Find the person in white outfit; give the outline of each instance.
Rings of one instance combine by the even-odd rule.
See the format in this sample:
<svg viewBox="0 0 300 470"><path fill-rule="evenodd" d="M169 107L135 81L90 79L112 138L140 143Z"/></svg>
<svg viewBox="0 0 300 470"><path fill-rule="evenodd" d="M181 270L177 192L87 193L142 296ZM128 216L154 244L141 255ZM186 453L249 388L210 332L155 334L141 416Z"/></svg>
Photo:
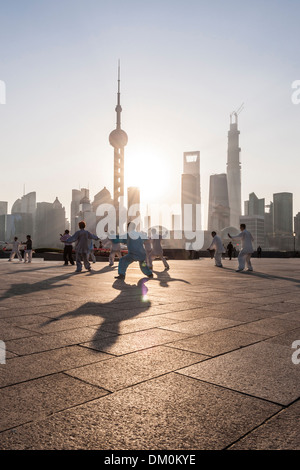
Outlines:
<svg viewBox="0 0 300 470"><path fill-rule="evenodd" d="M248 271L253 271L251 260L251 256L254 251L252 243L254 239L251 233L246 230L246 224L240 224L241 233L232 237L228 232L228 236L233 239L241 239L242 247L239 253L238 258L239 265L238 266L237 272L243 271L245 269L245 265L247 265Z"/></svg>
<svg viewBox="0 0 300 470"><path fill-rule="evenodd" d="M20 262L24 261L22 259L22 258L19 247L20 247L21 243L18 241L18 237L14 237L14 241L12 243L12 251L10 257L8 261L10 261L11 262L14 258L16 254Z"/></svg>
<svg viewBox="0 0 300 470"><path fill-rule="evenodd" d="M93 263L96 263L96 258L94 252L94 244L92 238L90 241L88 254L87 257L88 261L89 261L91 257Z"/></svg>
<svg viewBox="0 0 300 470"><path fill-rule="evenodd" d="M89 250L90 239L99 240L97 236L85 230L85 221L80 221L79 224L79 230L72 236L68 240L69 243L77 242L75 248L76 254L76 262L77 268L75 272L78 273L82 271L82 259L86 269L89 271L91 270L91 267L87 257Z"/></svg>
<svg viewBox="0 0 300 470"><path fill-rule="evenodd" d="M121 251L121 244L119 243L113 243L109 238L108 241L106 243L105 247L108 247L108 245L110 250L109 259L109 266L111 266L111 268L114 264L115 256L118 256L119 260L120 260L122 256ZM116 232L112 231L110 232L110 236L112 239L115 238L115 233Z"/></svg>
<svg viewBox="0 0 300 470"><path fill-rule="evenodd" d="M150 268L152 271L152 263L155 258L157 258L161 259L163 263L166 270L170 269L169 265L163 255L163 249L161 245L162 236L156 234L156 230L152 228L151 235L152 233L151 239L152 249L150 253L148 253L148 257L150 261Z"/></svg>
<svg viewBox="0 0 300 470"><path fill-rule="evenodd" d="M224 249L221 238L217 235L215 231L212 231L211 234L213 238L212 242L208 250L215 250L214 255L215 262L215 266L219 267L223 267L222 262L222 254L224 253Z"/></svg>

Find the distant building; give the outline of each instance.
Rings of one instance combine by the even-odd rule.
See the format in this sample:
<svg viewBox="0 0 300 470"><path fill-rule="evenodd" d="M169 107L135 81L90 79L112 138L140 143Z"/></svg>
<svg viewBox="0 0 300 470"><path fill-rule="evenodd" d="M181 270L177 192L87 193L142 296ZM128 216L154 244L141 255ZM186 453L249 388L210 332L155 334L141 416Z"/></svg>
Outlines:
<svg viewBox="0 0 300 470"><path fill-rule="evenodd" d="M6 216L5 221L5 232L6 240L11 241L16 235L22 241L26 240L26 235L33 235L34 231L35 218L36 212L36 192L32 192L27 194L16 200L12 206L11 213Z"/></svg>
<svg viewBox="0 0 300 470"><path fill-rule="evenodd" d="M192 206L192 230L195 231L196 229L196 205L201 204L200 174L200 151L193 151L191 152L185 152L183 158L183 172L181 180L181 196L182 218L182 226L184 229L184 205L188 204Z"/></svg>
<svg viewBox="0 0 300 470"><path fill-rule="evenodd" d="M113 199L112 199L110 191L105 187L95 195L92 204L92 210L96 213L98 206L105 204L113 205L114 203Z"/></svg>
<svg viewBox="0 0 300 470"><path fill-rule="evenodd" d="M251 216L255 215L259 215L264 217L265 213L265 199L259 199L253 191L249 196L249 200L244 202L244 215L248 215Z"/></svg>
<svg viewBox="0 0 300 470"><path fill-rule="evenodd" d="M91 231L89 232L95 233L96 231L96 213L92 210L92 205L88 196L89 192L87 189L84 197L80 200L79 207L79 211L77 219L77 222L84 221L86 225L86 230ZM76 229L75 231L78 230L78 223Z"/></svg>
<svg viewBox="0 0 300 470"><path fill-rule="evenodd" d="M241 168L240 157L239 136L240 132L238 129L237 113L233 113L231 116L230 129L228 133L227 169L227 176L228 192L230 212L230 225L234 227L239 227L239 219L242 213L241 206ZM231 119L234 114L236 120L234 123Z"/></svg>
<svg viewBox="0 0 300 470"><path fill-rule="evenodd" d="M60 241L60 234L64 233L66 221L65 213L65 209L59 201L57 197L53 203L43 202L37 203L35 222L35 229L33 239L33 246L36 248L62 248L62 244Z"/></svg>
<svg viewBox="0 0 300 470"><path fill-rule="evenodd" d="M128 222L138 218L141 215L140 210L140 189L137 187L128 187L127 190L127 205L128 215L127 218ZM142 228L140 226L136 228L139 230ZM131 215L129 215L130 212Z"/></svg>
<svg viewBox="0 0 300 470"><path fill-rule="evenodd" d="M79 190L75 189L72 190L71 212L71 218L70 222L71 228L71 232L73 235L78 228L78 222L79 222L78 218L80 201L81 201L83 197L89 197L89 190L85 188L83 188Z"/></svg>
<svg viewBox="0 0 300 470"><path fill-rule="evenodd" d="M208 230L210 231L215 230L218 234L221 230L230 225L230 212L228 195L227 176L226 174L217 174L210 176L209 201L208 216Z"/></svg>
<svg viewBox="0 0 300 470"><path fill-rule="evenodd" d="M116 128L110 133L109 138L109 142L114 149L114 183L113 196L114 204L116 211L117 221L117 232L119 229L119 204L123 205L124 191L124 149L128 141L128 137L125 131L121 127L121 116L122 108L120 102L120 64L118 67L118 84L117 101L117 105L115 109L116 113Z"/></svg>
<svg viewBox="0 0 300 470"><path fill-rule="evenodd" d="M300 212L298 212L294 218L294 235L296 238L296 247L299 251L300 247Z"/></svg>
<svg viewBox="0 0 300 470"><path fill-rule="evenodd" d="M273 230L275 235L292 235L293 231L293 193L283 192L273 194L273 222L274 226Z"/></svg>
<svg viewBox="0 0 300 470"><path fill-rule="evenodd" d="M6 215L7 213L8 207L8 203L5 201L0 201L0 216L2 215Z"/></svg>

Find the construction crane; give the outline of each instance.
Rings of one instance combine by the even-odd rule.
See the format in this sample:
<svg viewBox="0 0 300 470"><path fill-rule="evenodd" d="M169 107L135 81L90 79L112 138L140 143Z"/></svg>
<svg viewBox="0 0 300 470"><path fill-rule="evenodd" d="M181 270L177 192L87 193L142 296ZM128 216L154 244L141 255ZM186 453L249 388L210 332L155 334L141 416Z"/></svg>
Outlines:
<svg viewBox="0 0 300 470"><path fill-rule="evenodd" d="M238 120L238 116L243 109L244 107L244 103L242 103L242 104L237 110L232 112L230 115L230 122L232 125L232 120L234 115L235 117L235 121L237 125Z"/></svg>

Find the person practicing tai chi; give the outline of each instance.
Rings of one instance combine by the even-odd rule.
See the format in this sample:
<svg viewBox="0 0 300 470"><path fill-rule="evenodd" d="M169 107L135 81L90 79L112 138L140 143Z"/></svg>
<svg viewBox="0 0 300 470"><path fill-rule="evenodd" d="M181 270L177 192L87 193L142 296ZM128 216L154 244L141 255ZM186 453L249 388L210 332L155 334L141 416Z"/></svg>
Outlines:
<svg viewBox="0 0 300 470"><path fill-rule="evenodd" d="M162 236L163 235L158 234L157 236L157 233L155 229L151 229L151 237L152 249L149 256L150 262L150 267L152 270L152 263L155 258L157 258L161 259L163 263L166 270L170 269L169 265L166 260L166 259L163 255L163 249L161 244Z"/></svg>
<svg viewBox="0 0 300 470"><path fill-rule="evenodd" d="M14 258L16 255L18 258L20 263L21 262L23 261L22 258L19 247L20 247L21 243L18 241L18 237L14 237L14 241L12 243L12 251L10 255L10 257L8 261L11 262ZM6 243L7 245L7 242Z"/></svg>
<svg viewBox="0 0 300 470"><path fill-rule="evenodd" d="M29 262L27 263L31 263L32 259L32 240L30 235L27 235L26 238L27 238L26 242L21 243L27 246L24 252L24 263Z"/></svg>
<svg viewBox="0 0 300 470"><path fill-rule="evenodd" d="M110 245L109 264L111 267L114 265L115 256L118 256L119 260L122 258L121 248L121 244L119 243L112 243L111 239L110 241L111 245ZM115 234L115 232L111 230L110 235L112 238Z"/></svg>
<svg viewBox="0 0 300 470"><path fill-rule="evenodd" d="M238 267L237 272L243 271L245 268L245 264L247 265L248 271L253 271L253 270L250 258L254 251L252 243L254 239L251 233L246 230L246 224L240 224L241 233L232 237L228 232L228 236L233 239L241 239L242 248L239 253L238 258Z"/></svg>
<svg viewBox="0 0 300 470"><path fill-rule="evenodd" d="M76 265L77 267L75 272L78 273L82 271L82 261L83 259L84 267L90 272L91 268L88 258L89 248L91 239L96 240L100 239L95 235L84 229L86 225L84 221L80 221L79 224L79 230L75 232L75 234L68 239L68 243L76 242L75 250L76 254Z"/></svg>
<svg viewBox="0 0 300 470"><path fill-rule="evenodd" d="M222 262L222 254L225 252L222 242L221 238L217 235L215 231L212 231L211 234L213 238L212 242L209 248L208 249L209 251L214 250L214 252L215 266L219 267L223 267Z"/></svg>
<svg viewBox="0 0 300 470"><path fill-rule="evenodd" d="M94 246L93 239L91 239L89 245L87 257L89 262L90 260L91 259L93 263L96 263L96 257L94 253Z"/></svg>
<svg viewBox="0 0 300 470"><path fill-rule="evenodd" d="M122 243L127 244L128 254L124 256L119 260L118 271L118 276L116 276L116 279L125 279L126 272L129 265L135 261L139 262L140 268L143 273L148 277L151 278L153 277L152 270L147 266L146 259L146 252L144 247L144 243L145 239L143 234L135 230L136 228L135 224L132 222L128 224L128 229L127 238L122 239L116 236L116 238L111 240L113 244Z"/></svg>
<svg viewBox="0 0 300 470"><path fill-rule="evenodd" d="M73 246L72 248L72 243L69 243L68 240L70 237L69 230L65 230L64 234L62 235L61 233L60 240L63 244L64 242L64 251L63 253L64 265L68 265L68 260L72 266L73 265L75 264L73 258L72 252Z"/></svg>

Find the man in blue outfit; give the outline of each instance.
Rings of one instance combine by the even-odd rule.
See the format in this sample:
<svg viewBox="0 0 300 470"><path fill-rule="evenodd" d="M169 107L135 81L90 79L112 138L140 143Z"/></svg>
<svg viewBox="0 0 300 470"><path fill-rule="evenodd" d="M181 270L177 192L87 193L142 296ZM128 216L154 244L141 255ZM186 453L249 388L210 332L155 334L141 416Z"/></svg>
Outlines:
<svg viewBox="0 0 300 470"><path fill-rule="evenodd" d="M116 279L125 279L126 271L129 265L134 261L138 261L140 266L141 271L148 277L151 278L153 277L152 270L147 266L146 261L146 252L144 247L144 243L145 239L140 232L135 231L135 224L131 222L128 225L128 229L130 229L127 234L127 238L122 239L118 236L114 239L110 240L114 243L126 243L128 250L128 254L124 256L119 260L118 271L119 276L116 276Z"/></svg>

